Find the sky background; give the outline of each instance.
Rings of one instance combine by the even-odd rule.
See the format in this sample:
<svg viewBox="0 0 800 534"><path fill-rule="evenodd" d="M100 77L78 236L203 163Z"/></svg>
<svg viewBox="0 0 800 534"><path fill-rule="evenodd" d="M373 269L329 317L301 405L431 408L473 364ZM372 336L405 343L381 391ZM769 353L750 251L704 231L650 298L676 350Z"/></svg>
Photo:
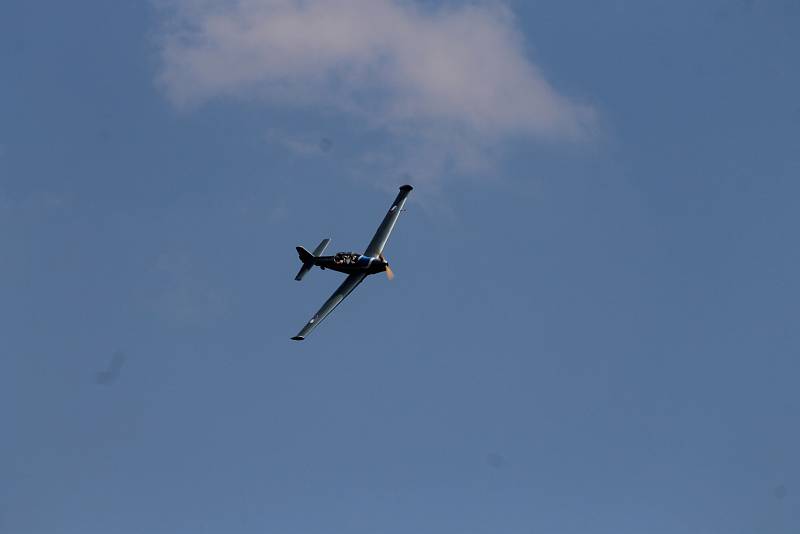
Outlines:
<svg viewBox="0 0 800 534"><path fill-rule="evenodd" d="M797 533L800 529L800 331L798 327L800 195L800 3L792 0L470 2L329 1L172 2L6 2L0 8L0 534L250 533L418 533L675 534ZM295 247L332 237L331 251L364 249L402 182L416 186L385 251L397 278L371 277L303 343L290 340L340 282L341 274L315 270L298 284Z"/></svg>

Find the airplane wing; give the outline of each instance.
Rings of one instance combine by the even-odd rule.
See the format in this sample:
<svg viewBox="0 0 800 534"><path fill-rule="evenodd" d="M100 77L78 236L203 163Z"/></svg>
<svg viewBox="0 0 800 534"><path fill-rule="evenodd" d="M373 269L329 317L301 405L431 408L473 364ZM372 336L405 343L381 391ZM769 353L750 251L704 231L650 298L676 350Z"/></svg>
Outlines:
<svg viewBox="0 0 800 534"><path fill-rule="evenodd" d="M372 257L380 255L384 247L402 209L408 195L414 187L408 185L404 185L399 188L400 192L390 208L372 240L368 246L364 254Z"/></svg>
<svg viewBox="0 0 800 534"><path fill-rule="evenodd" d="M292 340L302 340L350 294L368 275L364 273L355 273L348 276L332 295L312 318Z"/></svg>

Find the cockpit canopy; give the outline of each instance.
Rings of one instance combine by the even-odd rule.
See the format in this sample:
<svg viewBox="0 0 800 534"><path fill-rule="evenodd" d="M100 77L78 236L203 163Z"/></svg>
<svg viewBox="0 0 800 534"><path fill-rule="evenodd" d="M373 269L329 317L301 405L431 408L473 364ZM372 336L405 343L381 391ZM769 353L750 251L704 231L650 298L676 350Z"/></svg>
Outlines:
<svg viewBox="0 0 800 534"><path fill-rule="evenodd" d="M338 252L334 257L334 263L338 264L342 264L346 265L355 264L361 255L362 254L351 252Z"/></svg>

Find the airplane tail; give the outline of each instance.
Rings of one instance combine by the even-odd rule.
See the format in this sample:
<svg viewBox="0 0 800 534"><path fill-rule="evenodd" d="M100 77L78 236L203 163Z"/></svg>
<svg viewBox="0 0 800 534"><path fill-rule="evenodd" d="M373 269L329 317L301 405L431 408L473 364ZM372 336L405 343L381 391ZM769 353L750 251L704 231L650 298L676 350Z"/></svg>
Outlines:
<svg viewBox="0 0 800 534"><path fill-rule="evenodd" d="M300 246L296 247L300 259L303 263L303 265L297 274L295 280L300 281L311 269L314 265L314 259L322 254L329 243L330 239L326 238L317 246L313 253L307 251L304 247Z"/></svg>

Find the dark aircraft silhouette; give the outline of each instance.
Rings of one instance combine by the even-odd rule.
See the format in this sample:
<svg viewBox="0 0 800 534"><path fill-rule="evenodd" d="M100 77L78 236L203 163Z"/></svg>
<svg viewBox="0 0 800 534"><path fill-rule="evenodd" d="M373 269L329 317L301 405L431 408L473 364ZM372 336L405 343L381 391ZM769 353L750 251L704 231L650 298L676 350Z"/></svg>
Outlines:
<svg viewBox="0 0 800 534"><path fill-rule="evenodd" d="M393 274L382 253L384 247L409 194L413 188L409 185L404 185L399 188L400 191L368 246L364 254L349 252L340 252L333 256L321 256L331 239L324 239L312 253L300 246L296 247L303 265L294 279L300 281L315 265L323 269L329 269L349 274L344 281L296 336L292 337L293 340L302 340L350 294L368 275L385 272L391 281Z"/></svg>

